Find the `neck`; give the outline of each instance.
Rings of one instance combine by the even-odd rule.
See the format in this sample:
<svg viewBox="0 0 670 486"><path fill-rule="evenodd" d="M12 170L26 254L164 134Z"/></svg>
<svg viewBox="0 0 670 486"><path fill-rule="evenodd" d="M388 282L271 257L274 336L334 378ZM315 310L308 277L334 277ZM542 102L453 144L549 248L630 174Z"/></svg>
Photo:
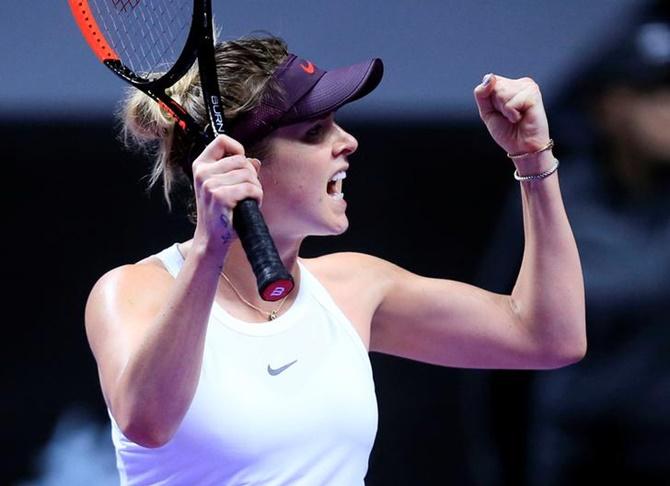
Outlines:
<svg viewBox="0 0 670 486"><path fill-rule="evenodd" d="M277 309L277 303L266 302L260 297L256 282L256 278L249 263L245 252L239 240L235 240L231 244L226 255L223 267L223 272L229 280L230 284L221 277L219 287L227 299L240 305L241 301L234 290L230 288L231 284L240 295L249 302L263 310L270 312ZM273 236L279 255L286 268L293 277L295 282L295 288L287 297L282 306L284 310L288 308L297 295L300 284L300 274L297 261L302 239L294 239L286 240ZM190 251L193 239L181 245L180 252L186 257Z"/></svg>
<svg viewBox="0 0 670 486"><path fill-rule="evenodd" d="M269 303L264 301L259 295L255 276L249 263L245 252L239 240L237 240L232 243L225 260L223 271L237 291L246 299L250 302L264 309L276 307L276 303ZM275 241L279 255L286 268L293 277L296 284L296 288L291 294L295 294L299 285L299 270L297 262L300 243L295 243L291 246L283 245L279 242Z"/></svg>
<svg viewBox="0 0 670 486"><path fill-rule="evenodd" d="M299 251L303 238L292 238L282 237L281 234L271 234L280 258L288 272L293 276L295 287L287 297L277 302L268 302L262 299L258 290L256 278L249 263L245 252L240 241L236 240L232 243L227 253L223 267L223 272L226 278L221 278L219 288L220 294L233 305L238 305L242 302L245 307L254 307L263 312L270 313L279 309L283 312L289 308L299 292L300 282L300 273L298 263Z"/></svg>

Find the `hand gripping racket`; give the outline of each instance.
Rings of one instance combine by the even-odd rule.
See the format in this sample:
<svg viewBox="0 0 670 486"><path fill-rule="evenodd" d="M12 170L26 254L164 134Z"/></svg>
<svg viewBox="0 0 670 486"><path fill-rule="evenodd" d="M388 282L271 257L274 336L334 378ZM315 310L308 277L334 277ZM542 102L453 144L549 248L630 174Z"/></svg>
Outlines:
<svg viewBox="0 0 670 486"><path fill-rule="evenodd" d="M85 39L99 60L119 77L150 96L173 118L180 129L201 143L208 143L218 134L225 133L225 122L216 71L212 27L211 0L68 0L75 19ZM234 211L233 223L255 275L260 295L265 301L276 301L287 295L294 286L293 278L283 265L255 200L247 199L239 202ZM203 128L174 100L165 91L172 86L191 68L197 58L202 91L209 118L208 126ZM186 164L187 173L191 176L190 165Z"/></svg>

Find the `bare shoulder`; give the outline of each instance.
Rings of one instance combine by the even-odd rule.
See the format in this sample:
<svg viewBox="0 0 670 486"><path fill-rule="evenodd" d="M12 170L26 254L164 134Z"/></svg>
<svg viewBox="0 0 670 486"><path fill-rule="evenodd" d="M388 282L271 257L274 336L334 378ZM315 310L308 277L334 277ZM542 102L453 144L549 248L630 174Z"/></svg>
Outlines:
<svg viewBox="0 0 670 486"><path fill-rule="evenodd" d="M393 272L394 265L387 261L371 255L355 252L340 252L309 259L301 259L311 272L315 274L320 281L338 285L359 286L369 287L370 282L374 281L380 284Z"/></svg>
<svg viewBox="0 0 670 486"><path fill-rule="evenodd" d="M115 268L104 274L94 285L88 297L85 312L85 321L87 334L90 342L95 352L96 342L137 322L146 320L158 312L174 282L173 278L156 258L148 258L137 263L125 265Z"/></svg>
<svg viewBox="0 0 670 486"><path fill-rule="evenodd" d="M143 297L149 300L156 294L160 294L162 289L168 288L174 280L164 267L158 262L150 258L134 264L123 265L106 272L95 284L90 293L87 307L111 300L116 302L135 299Z"/></svg>
<svg viewBox="0 0 670 486"><path fill-rule="evenodd" d="M300 260L307 265L310 270L316 269L326 271L334 274L341 273L345 273L354 268L361 269L365 272L383 272L386 268L394 266L390 262L375 256L358 252L337 252L313 258L306 259L304 258Z"/></svg>

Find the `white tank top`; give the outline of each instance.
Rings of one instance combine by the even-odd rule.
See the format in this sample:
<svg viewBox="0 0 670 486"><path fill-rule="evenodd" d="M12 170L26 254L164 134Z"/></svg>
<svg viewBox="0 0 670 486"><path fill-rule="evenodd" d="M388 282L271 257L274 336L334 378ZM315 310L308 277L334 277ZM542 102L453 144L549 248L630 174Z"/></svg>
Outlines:
<svg viewBox="0 0 670 486"><path fill-rule="evenodd" d="M300 263L301 278L299 292L293 305L275 320L267 323L247 323L233 317L215 302L210 315L199 382L192 403L175 435L166 445L158 448L144 448L126 439L112 418L112 436L122 485L335 485L340 486L363 485L377 428L377 405L369 357L360 337L320 282ZM173 277L177 275L184 261L174 244L156 255Z"/></svg>

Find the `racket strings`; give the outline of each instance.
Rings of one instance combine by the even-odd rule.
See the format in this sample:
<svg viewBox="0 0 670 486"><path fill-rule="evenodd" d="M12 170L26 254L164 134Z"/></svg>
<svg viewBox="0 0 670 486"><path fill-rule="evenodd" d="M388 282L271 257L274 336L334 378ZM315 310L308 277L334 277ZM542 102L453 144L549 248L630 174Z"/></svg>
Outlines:
<svg viewBox="0 0 670 486"><path fill-rule="evenodd" d="M114 5L117 9L121 11L125 11L128 9L133 9L138 4L140 0L112 0Z"/></svg>
<svg viewBox="0 0 670 486"><path fill-rule="evenodd" d="M120 61L138 75L147 79L157 78L172 67L179 56L186 42L193 13L193 2L189 0L93 0L91 4L96 18L107 40L119 56Z"/></svg>

